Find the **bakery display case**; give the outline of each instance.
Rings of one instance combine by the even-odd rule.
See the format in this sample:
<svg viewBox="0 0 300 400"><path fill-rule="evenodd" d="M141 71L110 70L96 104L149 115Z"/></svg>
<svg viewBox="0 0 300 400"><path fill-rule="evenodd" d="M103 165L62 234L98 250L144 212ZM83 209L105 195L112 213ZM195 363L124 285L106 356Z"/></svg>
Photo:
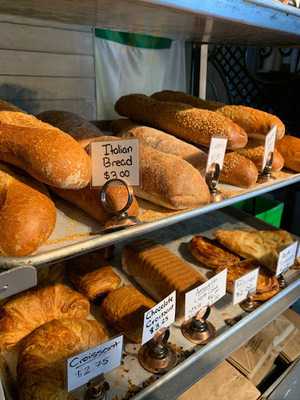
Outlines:
<svg viewBox="0 0 300 400"><path fill-rule="evenodd" d="M159 92L151 96L131 95L121 97L115 105L119 115L150 126L146 131L135 125L106 124L104 140L112 140L112 133L122 139L139 139L141 184L128 211L129 217L138 218L138 224L110 232L104 229L110 218L109 212L99 206L99 192L87 186L90 178L87 146L102 133L95 121L95 96L86 118L46 110L52 108L44 106L28 114L9 103L1 102L0 109L4 114L0 129L3 140L0 145L1 160L27 171L39 184L29 182L17 171L0 165L0 177L19 201L11 203L11 224L3 225L5 233L0 240L0 297L4 316L0 318L0 366L1 376L0 399L14 399L17 381L24 399L48 393L67 398L63 377L65 366L60 359L82 351L122 332L126 338L121 366L104 375L109 385L108 399L175 399L217 366L300 298L299 268L297 262L285 274L285 287L279 288L279 279L275 278L271 256L258 262L263 265L256 297L250 299L260 305L248 314L241 306L232 304L232 287L236 279L257 267L256 252L245 252L243 245L249 241L268 242L273 257L278 257L279 250L299 239L232 207L235 203L299 183L300 175L299 161L289 148L297 148L299 139L284 135L284 125L277 117L258 111L205 101L177 92ZM74 31L85 37L78 57L87 57L90 65L79 79L80 66L70 78L91 86L95 84L91 69L94 48L83 54L90 32L96 27L184 39L199 44L204 43L282 46L296 46L300 37L300 10L273 0L221 1L168 0L148 1L131 0L110 2L103 0L38 2L33 0L23 0L13 3L3 0L0 5L4 23L13 24L14 18L36 19L38 29L48 29L51 22L59 31L63 23L68 35ZM176 321L170 327L169 341L177 355L177 365L162 375L151 373L140 367L139 361L141 312L127 302L131 297L145 312L173 291L177 291L178 310ZM201 346L191 343L183 333L183 297L186 291L207 280L216 272L221 272L228 261L227 294L212 308L208 318L216 330L216 337ZM213 201L203 172L208 158L202 147L208 147L211 138L205 129L214 130L228 139L228 148L234 152L226 154L218 189L222 196L221 201ZM272 125L277 125L278 145L270 162L269 179L258 179L263 155L263 141ZM55 346L48 342L48 359L30 349L37 343L43 347L50 336ZM36 241L30 240L30 224L34 214L42 222L36 225ZM244 148L249 137L258 140L255 149ZM258 133L254 132L260 118L266 123ZM63 338L54 332L62 332L70 342L65 350ZM148 179L159 170L159 184ZM131 307L134 318L123 316L124 310ZM46 287L22 292L36 285L38 280ZM17 233L12 245L8 233L15 229ZM123 194L112 189L111 196L123 199ZM109 249L114 254L108 260L102 249ZM38 360L41 370L37 372L31 360ZM249 229L256 235L255 239L245 238ZM99 270L93 266L100 259L103 264ZM85 395L83 387L77 394L82 400ZM219 234L220 230L230 236L230 241ZM49 185L53 202L43 184ZM236 247L232 246L233 235L236 230ZM133 241L141 238L149 240L139 244ZM15 47L10 43L5 50L14 51ZM59 154L62 148L69 148L67 153ZM84 332L72 343L79 331ZM53 302L45 303L45 298L51 298ZM15 137L11 139L12 123ZM51 85L55 84L55 77L51 77ZM26 92L21 105L26 104ZM14 113L13 123L8 113ZM23 224L15 224L19 217ZM11 317L16 325L8 323ZM17 206L22 209L21 218ZM20 341L20 349L15 348Z"/></svg>

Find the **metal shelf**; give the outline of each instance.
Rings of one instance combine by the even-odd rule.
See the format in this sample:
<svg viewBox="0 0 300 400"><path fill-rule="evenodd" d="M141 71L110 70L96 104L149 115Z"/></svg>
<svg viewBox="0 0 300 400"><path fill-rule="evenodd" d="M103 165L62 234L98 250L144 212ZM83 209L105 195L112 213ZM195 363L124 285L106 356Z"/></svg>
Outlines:
<svg viewBox="0 0 300 400"><path fill-rule="evenodd" d="M0 13L61 21L73 24L84 24L106 28L188 39L195 41L214 43L227 43L261 45L284 45L291 46L299 44L300 32L300 11L290 6L282 4L275 0L135 0L113 0L113 6L111 0L54 0L46 2L35 0L20 0L12 2L11 0L1 0L0 5Z"/></svg>

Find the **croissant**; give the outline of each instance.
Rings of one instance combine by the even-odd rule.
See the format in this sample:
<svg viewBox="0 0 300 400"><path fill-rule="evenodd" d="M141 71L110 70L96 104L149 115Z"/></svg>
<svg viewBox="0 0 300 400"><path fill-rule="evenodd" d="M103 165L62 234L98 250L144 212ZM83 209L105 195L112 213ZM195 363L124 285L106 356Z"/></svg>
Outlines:
<svg viewBox="0 0 300 400"><path fill-rule="evenodd" d="M103 302L101 308L104 316L109 323L117 330L123 333L131 341L135 343L140 343L142 336L142 332L144 313L154 306L155 304L151 299L145 296L134 287L132 286L124 286L109 293Z"/></svg>
<svg viewBox="0 0 300 400"><path fill-rule="evenodd" d="M47 322L54 319L69 318L79 319L86 318L90 310L90 305L88 300L81 294L62 284L56 284L42 288L30 290L20 294L12 298L1 307L0 312L0 350L2 351L12 347L35 329Z"/></svg>
<svg viewBox="0 0 300 400"><path fill-rule="evenodd" d="M17 373L19 388L19 394L20 400L75 400L75 398L65 390L65 360L71 356L86 350L99 344L107 339L106 329L95 320L62 319L60 320L53 320L45 324L37 329L24 339L21 344L20 349L17 367Z"/></svg>

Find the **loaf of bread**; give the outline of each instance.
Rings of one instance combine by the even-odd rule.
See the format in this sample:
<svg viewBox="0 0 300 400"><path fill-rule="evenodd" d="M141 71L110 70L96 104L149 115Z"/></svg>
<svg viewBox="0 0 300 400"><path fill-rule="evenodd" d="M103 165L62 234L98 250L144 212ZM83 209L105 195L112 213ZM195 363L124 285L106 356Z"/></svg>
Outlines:
<svg viewBox="0 0 300 400"><path fill-rule="evenodd" d="M285 167L297 172L300 172L300 140L299 138L288 135L284 137L284 138L277 142L276 147L279 152L280 152L284 159L284 165Z"/></svg>
<svg viewBox="0 0 300 400"><path fill-rule="evenodd" d="M5 350L14 346L22 339L34 330L45 323L54 319L69 318L82 319L88 316L90 309L89 301L79 293L62 284L57 284L37 289L29 290L11 298L0 308L0 351Z"/></svg>
<svg viewBox="0 0 300 400"><path fill-rule="evenodd" d="M112 217L103 207L100 201L99 188L94 188L89 186L79 190L72 190L53 188L51 189L62 198L75 205L84 211L90 216L102 224L104 224ZM128 194L125 187L115 185L117 186L110 186L107 191L107 197L111 207L120 210L126 205L128 198ZM113 140L117 142L118 138L110 136L102 136L98 137L86 138L78 141L81 147L88 151L89 144L96 141L109 141ZM139 213L139 207L135 197L131 206L128 211L128 215L137 217Z"/></svg>
<svg viewBox="0 0 300 400"><path fill-rule="evenodd" d="M45 111L37 115L37 118L56 127L69 134L76 139L86 138L98 136L102 136L102 132L92 123L88 121L82 117L74 113L66 111L51 110Z"/></svg>
<svg viewBox="0 0 300 400"><path fill-rule="evenodd" d="M258 171L254 163L249 159L241 155L236 152L226 153L224 160L223 167L220 178L220 182L246 188L253 186L257 182L258 176Z"/></svg>
<svg viewBox="0 0 300 400"><path fill-rule="evenodd" d="M87 186L91 177L91 166L90 159L77 142L70 136L62 131L43 122L32 116L19 111L0 109L0 160L14 165L24 170L38 180L51 186L62 188L78 189Z"/></svg>
<svg viewBox="0 0 300 400"><path fill-rule="evenodd" d="M78 319L63 319L59 320L53 320L45 324L37 329L22 342L19 354L17 368L17 375L20 400L75 400L79 397L67 392L65 382L66 360L74 355L87 350L96 346L108 339L107 333L104 327L96 321L92 320Z"/></svg>
<svg viewBox="0 0 300 400"><path fill-rule="evenodd" d="M124 286L109 293L102 303L101 308L104 316L110 325L111 325L118 331L126 336L131 341L135 343L140 343L142 338L142 333L144 317L144 313L156 305L151 299L145 296L134 287L132 286Z"/></svg>
<svg viewBox="0 0 300 400"><path fill-rule="evenodd" d="M144 126L140 126L127 119L122 119L111 122L111 129L120 136L124 138L136 138L143 144L151 147L164 153L175 155L183 159L191 164L203 174L205 171L207 160L207 154L202 150L171 135L156 129Z"/></svg>
<svg viewBox="0 0 300 400"><path fill-rule="evenodd" d="M160 101L175 102L185 103L197 108L214 111L230 119L242 128L247 133L249 137L256 138L265 137L274 124L277 128L277 140L283 137L285 133L285 127L282 121L276 116L266 112L253 108L241 105L228 105L218 102L203 100L198 98L181 92L167 91L162 91L152 95L152 97Z"/></svg>
<svg viewBox="0 0 300 400"><path fill-rule="evenodd" d="M238 153L243 156L247 158L253 162L259 171L261 171L264 152L264 146L257 146L259 147L247 148L237 150ZM272 170L275 171L279 171L283 168L284 164L284 160L281 154L275 149L273 155Z"/></svg>
<svg viewBox="0 0 300 400"><path fill-rule="evenodd" d="M219 113L192 107L188 105L180 103L159 101L153 98L138 94L132 94L120 98L117 102L115 106L116 111L121 115L127 117L132 120L160 129L197 145L201 145L209 147L212 136L220 136L228 139L228 148L232 150L245 147L247 140L247 135L245 131L229 119Z"/></svg>
<svg viewBox="0 0 300 400"><path fill-rule="evenodd" d="M185 293L190 290L205 282L205 277L203 276L190 265L163 246L152 241L148 240L140 240L125 246L122 253L122 269L137 282L143 289L157 301L161 301L176 289L177 301L177 313L181 315L184 307Z"/></svg>
<svg viewBox="0 0 300 400"><path fill-rule="evenodd" d="M133 188L136 196L170 209L178 210L190 208L209 203L210 199L210 194L205 181L198 170L184 160L171 154L163 153L150 147L140 144L140 185Z"/></svg>
<svg viewBox="0 0 300 400"><path fill-rule="evenodd" d="M80 256L67 262L67 267L68 277L76 289L82 293L92 301L101 296L102 296L119 287L122 279L116 274L111 266L104 259L104 254L101 250L93 253Z"/></svg>
<svg viewBox="0 0 300 400"><path fill-rule="evenodd" d="M0 163L0 227L1 231L0 240L0 254L7 256L25 256L30 254L37 250L48 238L54 229L56 221L56 209L54 204L49 197L46 189L43 185L33 181L30 177L26 177L22 176L15 171L4 164Z"/></svg>
<svg viewBox="0 0 300 400"><path fill-rule="evenodd" d="M269 299L279 292L279 284L277 278L273 275L266 269L260 266L256 260L250 259L236 263L232 265L227 265L218 269L217 273L226 267L227 269L227 291L232 294L234 290L234 282L238 279L257 268L259 268L259 272L257 284L256 292L252 294L252 299L256 301L265 301Z"/></svg>

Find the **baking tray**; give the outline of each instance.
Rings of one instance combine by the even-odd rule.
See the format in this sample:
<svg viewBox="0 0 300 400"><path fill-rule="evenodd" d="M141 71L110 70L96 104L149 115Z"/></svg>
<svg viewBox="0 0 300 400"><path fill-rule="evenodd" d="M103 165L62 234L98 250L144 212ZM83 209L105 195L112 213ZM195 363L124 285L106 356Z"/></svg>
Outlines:
<svg viewBox="0 0 300 400"><path fill-rule="evenodd" d="M239 306L231 304L232 296L228 294L213 307L209 320L217 327L217 337L205 347L196 346L187 341L180 332L180 325L181 321L177 320L171 328L170 340L180 351L182 362L167 374L159 378L143 370L138 364L137 357L139 346L127 343L125 347L125 354L122 365L117 369L106 375L111 387L107 400L119 400L131 398L135 400L145 399L158 400L175 400L181 393L220 363L232 352L246 342L269 322L282 312L300 296L300 288L299 271L291 269L286 275L289 286L250 314L245 314ZM183 258L194 268L209 276L210 271L201 267L193 260L188 251L187 244L195 234L203 234L210 238L216 228L230 229L239 228L275 229L264 222L249 216L240 210L232 209L228 209L204 215L200 218L195 218L151 234L147 236L167 246L172 251ZM116 258L111 262L122 276L123 282L131 281L120 271L120 254L122 246L118 245L116 249ZM242 320L230 328L225 324L225 319L233 318L243 315ZM99 306L93 306L93 314L97 319L101 318L99 311Z"/></svg>
<svg viewBox="0 0 300 400"><path fill-rule="evenodd" d="M237 202L299 182L300 182L300 174L283 171L274 174L275 179L263 184L258 184L254 187L250 189L244 189L228 185L220 185L220 190L227 198L221 202L214 203L201 207L186 211L176 212L159 207L145 201L139 201L141 211L140 214L141 224L118 232L101 234L102 227L97 222L89 217L78 209L67 203L59 199L55 199L58 212L56 228L46 244L41 247L35 254L24 257L0 257L0 269L7 269L26 265L39 266L57 262L67 258L74 257L80 254L89 252L95 249L108 246L127 239L131 239L156 230L172 225L190 218L205 214L233 204Z"/></svg>

